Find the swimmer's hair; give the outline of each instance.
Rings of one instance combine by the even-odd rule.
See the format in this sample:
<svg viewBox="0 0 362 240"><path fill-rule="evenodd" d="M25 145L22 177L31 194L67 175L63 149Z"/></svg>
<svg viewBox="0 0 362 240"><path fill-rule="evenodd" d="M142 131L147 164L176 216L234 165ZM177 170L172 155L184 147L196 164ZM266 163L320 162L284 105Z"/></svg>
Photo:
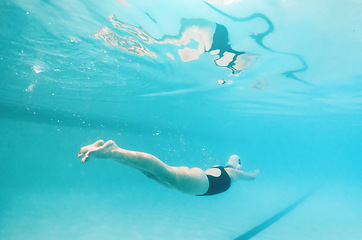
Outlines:
<svg viewBox="0 0 362 240"><path fill-rule="evenodd" d="M241 169L241 160L239 156L237 155L231 155L229 158L229 159L225 166L227 167L231 167L235 169Z"/></svg>

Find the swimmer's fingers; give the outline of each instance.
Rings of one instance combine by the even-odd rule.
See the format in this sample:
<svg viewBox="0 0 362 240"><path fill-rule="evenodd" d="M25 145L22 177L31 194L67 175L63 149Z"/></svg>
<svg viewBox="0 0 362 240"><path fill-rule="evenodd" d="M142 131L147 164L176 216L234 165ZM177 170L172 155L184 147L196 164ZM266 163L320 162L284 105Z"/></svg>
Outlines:
<svg viewBox="0 0 362 240"><path fill-rule="evenodd" d="M252 171L251 174L255 179L260 172L259 169Z"/></svg>

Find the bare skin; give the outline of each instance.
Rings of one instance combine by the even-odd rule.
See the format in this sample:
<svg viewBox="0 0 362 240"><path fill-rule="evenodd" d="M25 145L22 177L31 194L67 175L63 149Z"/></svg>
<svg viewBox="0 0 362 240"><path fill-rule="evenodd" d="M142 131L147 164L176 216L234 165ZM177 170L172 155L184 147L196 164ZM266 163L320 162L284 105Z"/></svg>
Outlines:
<svg viewBox="0 0 362 240"><path fill-rule="evenodd" d="M113 140L105 142L103 140L99 140L94 143L81 148L77 158L82 158L81 162L85 162L91 158L108 158L142 171L146 176L155 180L159 183L167 187L176 189L184 193L195 195L201 195L207 192L209 184L206 174L216 176L220 176L221 172L218 168L211 168L205 171L204 171L199 168L177 167L169 166L151 154L140 152L126 150L118 147ZM237 168L242 168L235 163L235 168L224 168L230 177L232 183L239 180L251 180L255 179L260 170L256 170L251 172L244 172Z"/></svg>

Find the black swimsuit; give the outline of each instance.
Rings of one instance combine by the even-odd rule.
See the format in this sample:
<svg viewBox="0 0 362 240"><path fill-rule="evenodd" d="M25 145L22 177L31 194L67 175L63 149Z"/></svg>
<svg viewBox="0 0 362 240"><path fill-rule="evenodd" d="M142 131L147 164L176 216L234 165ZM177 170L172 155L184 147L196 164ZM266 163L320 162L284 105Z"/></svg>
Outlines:
<svg viewBox="0 0 362 240"><path fill-rule="evenodd" d="M229 189L231 184L231 180L228 174L225 170L224 167L218 166L212 167L220 169L221 173L220 176L216 177L211 175L208 175L206 174L207 177L209 182L209 186L208 190L205 194L199 195L198 196L214 195L217 194L224 192Z"/></svg>

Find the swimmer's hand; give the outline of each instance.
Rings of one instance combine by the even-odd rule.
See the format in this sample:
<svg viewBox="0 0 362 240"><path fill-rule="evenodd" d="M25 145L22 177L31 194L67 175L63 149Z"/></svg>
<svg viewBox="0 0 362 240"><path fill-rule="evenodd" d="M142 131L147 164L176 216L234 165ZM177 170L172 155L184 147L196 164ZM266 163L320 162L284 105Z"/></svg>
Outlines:
<svg viewBox="0 0 362 240"><path fill-rule="evenodd" d="M254 179L256 178L260 171L258 169L250 172L248 172L248 174L249 176Z"/></svg>
<svg viewBox="0 0 362 240"><path fill-rule="evenodd" d="M78 158L82 157L81 162L83 163L87 161L90 157L105 158L109 158L113 152L114 149L118 148L116 144L111 140L106 142L106 144L103 140L99 140L94 143L81 148L79 153L78 154Z"/></svg>

